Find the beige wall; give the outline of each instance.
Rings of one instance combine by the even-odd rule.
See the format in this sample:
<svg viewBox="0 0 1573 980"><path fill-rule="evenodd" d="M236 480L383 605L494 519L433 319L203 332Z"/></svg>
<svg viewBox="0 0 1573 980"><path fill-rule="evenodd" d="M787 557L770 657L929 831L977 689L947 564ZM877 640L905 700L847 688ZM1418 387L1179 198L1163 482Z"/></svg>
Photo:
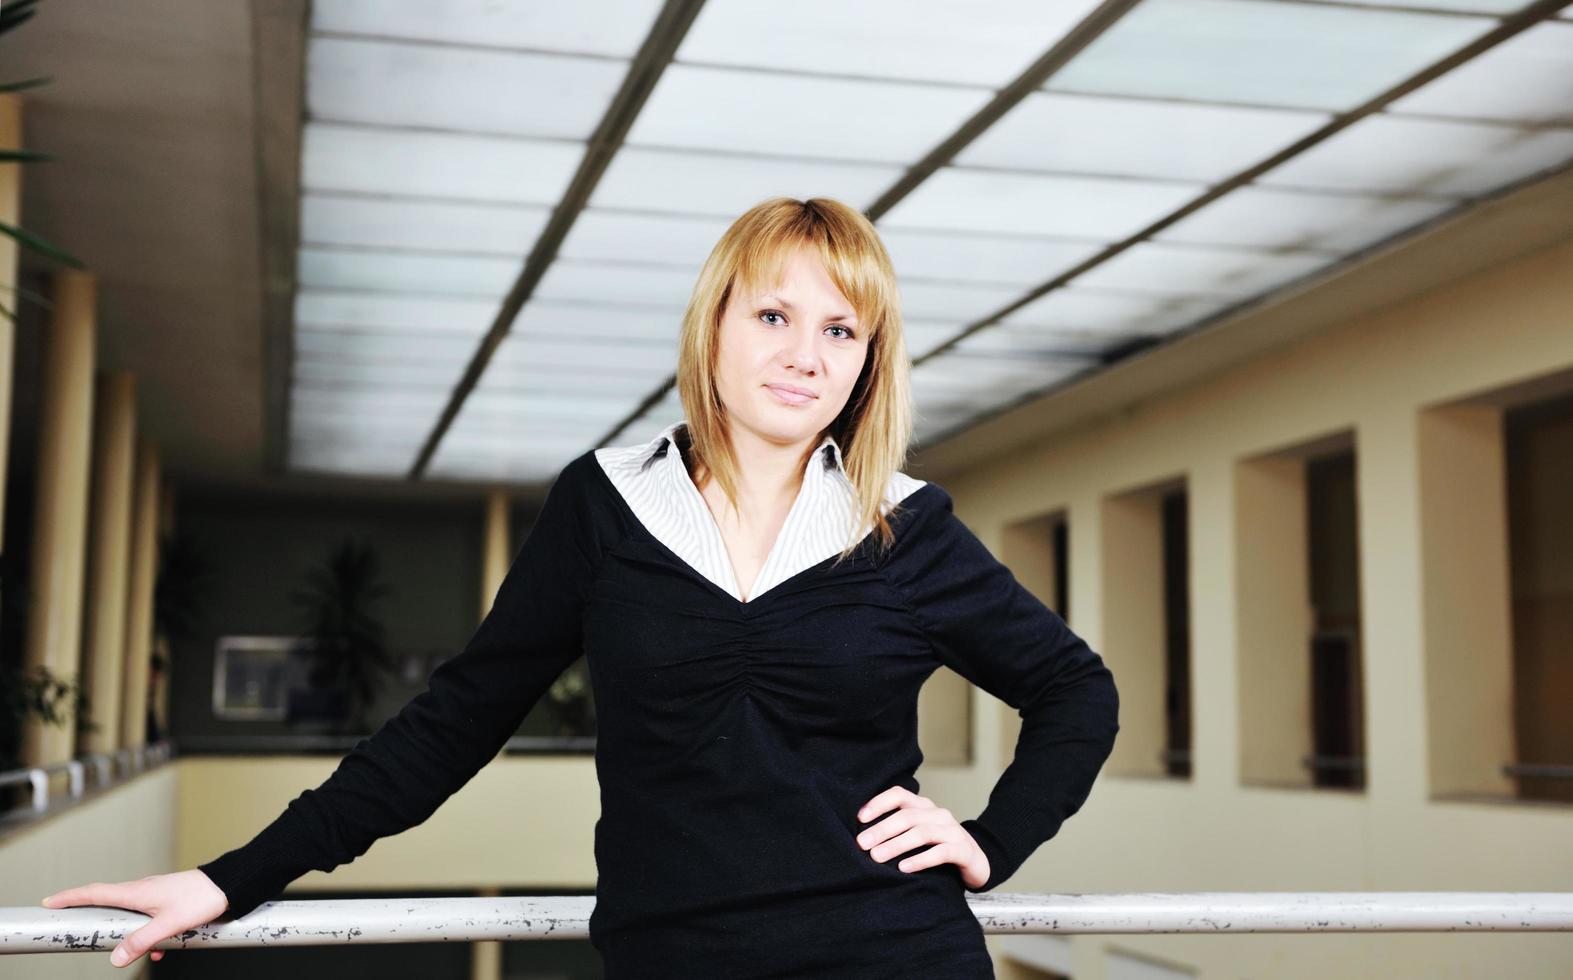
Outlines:
<svg viewBox="0 0 1573 980"><path fill-rule="evenodd" d="M1419 513L1421 410L1573 367L1573 246L1565 242L1294 344L1185 389L1133 406L1121 417L1025 449L946 481L960 515L997 554L1005 527L1069 504L1071 595L1076 630L1105 656L1123 690L1151 688L1153 680L1132 675L1152 657L1109 644L1111 610L1118 608L1099 547L1110 494L1182 473L1190 496L1194 777L1190 782L1128 775L1110 765L1083 810L1004 887L1017 891L1566 890L1573 878L1573 807L1497 799L1433 800L1426 755L1431 723L1448 731L1450 716L1428 717L1424 582ZM1364 793L1242 785L1240 658L1240 537L1236 529L1237 461L1351 429L1357 458L1369 783ZM1573 976L1573 938L1558 934L1326 935L1070 937L1077 980L1099 980L1109 950L1132 950L1197 970L1201 977ZM924 793L963 813L980 807L999 764L997 739L983 735L978 769L925 772ZM1505 613L1491 593L1476 611L1463 604L1448 611L1450 628L1475 615L1497 631ZM981 695L974 711L983 734L1009 724L1009 708ZM1127 710L1151 710L1145 703L1122 708L1122 732L1157 726L1158 718L1123 718Z"/></svg>

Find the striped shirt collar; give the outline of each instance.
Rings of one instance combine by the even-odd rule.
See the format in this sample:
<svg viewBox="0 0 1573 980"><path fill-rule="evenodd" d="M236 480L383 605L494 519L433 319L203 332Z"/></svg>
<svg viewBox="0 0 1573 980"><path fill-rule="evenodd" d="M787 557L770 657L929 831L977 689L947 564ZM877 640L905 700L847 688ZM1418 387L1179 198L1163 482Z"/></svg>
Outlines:
<svg viewBox="0 0 1573 980"><path fill-rule="evenodd" d="M744 600L718 524L688 471L676 438L686 419L669 424L644 445L596 449L597 460L645 528L695 571L740 602ZM859 514L857 493L843 467L840 445L827 432L805 468L802 483L775 542L752 583L748 601L838 553L852 538L848 533ZM886 494L886 504L902 499L925 483L898 472L893 474Z"/></svg>

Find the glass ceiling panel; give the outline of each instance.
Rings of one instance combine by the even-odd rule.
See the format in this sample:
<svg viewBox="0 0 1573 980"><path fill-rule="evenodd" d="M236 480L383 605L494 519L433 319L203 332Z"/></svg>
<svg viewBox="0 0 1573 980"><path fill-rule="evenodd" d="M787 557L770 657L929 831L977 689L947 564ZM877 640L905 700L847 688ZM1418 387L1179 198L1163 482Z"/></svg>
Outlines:
<svg viewBox="0 0 1573 980"><path fill-rule="evenodd" d="M695 276L694 271L614 263L558 260L549 267L533 293L543 299L579 299L604 303L627 303L672 307L674 317L680 315L692 292Z"/></svg>
<svg viewBox="0 0 1573 980"><path fill-rule="evenodd" d="M1262 0L1144 0L1078 55L1044 86L1053 90L1187 99L1257 105L1347 110L1367 100L1495 27L1496 19Z"/></svg>
<svg viewBox="0 0 1573 980"><path fill-rule="evenodd" d="M1301 277L1329 264L1332 258L1325 253L1311 252L1284 253L1148 242L1140 242L1073 280L1077 286L1129 291L1134 294L1147 292L1244 298Z"/></svg>
<svg viewBox="0 0 1573 980"><path fill-rule="evenodd" d="M491 298L498 305L519 274L522 263L519 259L376 251L336 248L304 247L298 250L297 281L302 289L345 290L356 289L402 293L445 294Z"/></svg>
<svg viewBox="0 0 1573 980"><path fill-rule="evenodd" d="M1365 6L1395 6L1449 10L1481 14L1504 14L1514 12L1526 5L1529 0L1342 0L1342 2Z"/></svg>
<svg viewBox="0 0 1573 980"><path fill-rule="evenodd" d="M1210 296L1180 296L1101 291L1071 286L1054 289L1004 318L1003 323L1042 328L1066 328L1085 331L1160 334L1179 328L1228 305L1232 300Z"/></svg>
<svg viewBox="0 0 1573 980"><path fill-rule="evenodd" d="M450 363L466 363L476 350L476 338L467 335L447 333L420 335L407 332L354 329L317 329L307 325L296 328L294 336L294 348L297 355L350 360L416 356L422 359Z"/></svg>
<svg viewBox="0 0 1573 980"><path fill-rule="evenodd" d="M307 121L303 129L302 190L332 190L504 202L555 204L561 197L583 155L584 145L574 142L408 131L387 131Z"/></svg>
<svg viewBox="0 0 1573 980"><path fill-rule="evenodd" d="M1355 194L1301 192L1249 185L1239 188L1174 223L1154 236L1156 240L1198 244L1225 245L1270 249L1299 249L1347 252L1360 249L1443 213L1455 206L1454 201L1415 197L1381 197Z"/></svg>
<svg viewBox="0 0 1573 980"><path fill-rule="evenodd" d="M381 392L349 390L334 387L300 384L292 387L291 394L292 411L299 411L319 415L387 414L405 418L424 417L433 423L445 403L445 395L437 392L394 389Z"/></svg>
<svg viewBox="0 0 1573 980"><path fill-rule="evenodd" d="M514 257L519 266L549 219L551 209L540 205L475 204L451 203L355 196L337 193L307 193L301 198L301 244L375 247L477 254L493 254Z"/></svg>
<svg viewBox="0 0 1573 980"><path fill-rule="evenodd" d="M509 47L545 51L570 51L630 58L638 51L661 8L660 0L601 0L591 4L504 3L493 0L425 0L419 3L391 3L362 0L316 0L310 5L313 31L357 33L491 47Z"/></svg>
<svg viewBox="0 0 1573 980"><path fill-rule="evenodd" d="M583 141L590 137L627 74L628 63L605 58L479 49L392 41L311 37L307 47L306 109L311 119L553 138ZM525 97L504 97L511 92Z"/></svg>
<svg viewBox="0 0 1573 980"><path fill-rule="evenodd" d="M960 5L944 0L861 0L853 17L845 3L834 0L802 0L789 4L759 0L705 4L678 50L677 61L756 67L780 67L805 72L870 77L944 81L1000 88L1017 76L1098 5L1095 0L989 0Z"/></svg>
<svg viewBox="0 0 1573 980"><path fill-rule="evenodd" d="M1216 182L1255 164L1325 124L1332 116L1321 112L1203 105L1037 91L1021 102L955 158L959 165Z"/></svg>
<svg viewBox="0 0 1573 980"><path fill-rule="evenodd" d="M570 335L521 337L511 334L498 348L488 365L487 372L522 369L544 364L565 364L582 366L586 369L603 368L611 370L627 368L648 370L651 362L665 363L667 371L675 370L677 355L677 340L648 342L624 341L595 343L582 341Z"/></svg>
<svg viewBox="0 0 1573 980"><path fill-rule="evenodd" d="M903 313L918 319L939 319L968 322L981 318L1019 298L1022 289L1015 287L1002 287L902 279L899 287Z"/></svg>
<svg viewBox="0 0 1573 980"><path fill-rule="evenodd" d="M885 215L881 226L918 229L949 229L1080 237L1108 242L1123 239L1199 195L1205 188L1200 183L1161 183L1124 179L1017 174L946 167L939 170Z"/></svg>
<svg viewBox="0 0 1573 980"><path fill-rule="evenodd" d="M880 234L895 268L904 281L909 278L1032 286L1048 280L1094 255L1104 247L1102 242L1025 236L1000 236L969 234L962 232L934 232L880 227Z"/></svg>
<svg viewBox="0 0 1573 980"><path fill-rule="evenodd" d="M881 164L832 163L769 157L723 155L626 147L617 153L590 199L591 206L647 211L653 204L665 211L721 216L731 220L764 198L779 194L802 198L827 195L864 208L903 174L906 168Z"/></svg>
<svg viewBox="0 0 1573 980"><path fill-rule="evenodd" d="M294 381L322 385L337 382L367 386L374 384L397 388L407 387L415 389L427 388L452 389L462 373L462 366L450 364L423 362L418 360L385 362L351 361L340 358L321 359L317 358L297 357L291 371Z"/></svg>
<svg viewBox="0 0 1573 980"><path fill-rule="evenodd" d="M336 292L301 290L295 296L295 322L297 326L364 328L421 333L449 332L478 337L489 328L500 306L496 301L355 292Z"/></svg>
<svg viewBox="0 0 1573 980"><path fill-rule="evenodd" d="M712 248L730 224L730 220L707 216L643 214L588 208L579 214L559 250L560 257L574 259L652 261L691 268L695 277Z"/></svg>
<svg viewBox="0 0 1573 980"><path fill-rule="evenodd" d="M638 308L532 298L524 307L509 333L510 338L550 335L617 340L624 338L670 338L674 343L679 334L681 310L669 310L662 308Z"/></svg>
<svg viewBox="0 0 1573 980"><path fill-rule="evenodd" d="M1545 124L1573 125L1573 22L1547 21L1531 27L1388 105L1388 111Z"/></svg>
<svg viewBox="0 0 1573 980"><path fill-rule="evenodd" d="M1259 184L1378 192L1406 190L1435 195L1473 196L1573 159L1573 130L1533 130L1501 125L1445 121L1377 114L1364 119L1261 176Z"/></svg>
<svg viewBox="0 0 1573 980"><path fill-rule="evenodd" d="M903 317L903 331L909 357L916 359L927 354L936 347L960 333L967 323L961 320L950 319L936 320L914 319Z"/></svg>
<svg viewBox="0 0 1573 980"><path fill-rule="evenodd" d="M950 87L905 82L869 81L682 65L667 67L627 136L627 144L636 145L769 153L784 156L842 160L905 162L920 157L962 124L994 95L991 89Z"/></svg>

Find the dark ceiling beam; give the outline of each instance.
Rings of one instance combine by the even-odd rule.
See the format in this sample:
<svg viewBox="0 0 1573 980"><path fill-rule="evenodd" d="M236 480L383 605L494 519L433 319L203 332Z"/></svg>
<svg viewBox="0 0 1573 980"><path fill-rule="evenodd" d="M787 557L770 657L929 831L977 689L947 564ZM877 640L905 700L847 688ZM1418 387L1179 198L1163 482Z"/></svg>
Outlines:
<svg viewBox="0 0 1573 980"><path fill-rule="evenodd" d="M264 432L263 472L268 475L284 475L287 466L290 425L290 390L293 356L293 312L296 281L296 251L299 238L300 150L304 112L304 50L309 18L308 0L252 0L250 10L253 38L252 84L256 121L253 137L259 214L260 306L262 341Z"/></svg>
<svg viewBox="0 0 1573 980"><path fill-rule="evenodd" d="M418 480L424 473L434 453L518 315L558 253L560 247L625 138L634 121L702 8L704 0L666 0L641 48L633 58L621 86L588 143L585 154L562 200L556 205L549 220L526 259L522 269L413 464L407 479Z"/></svg>

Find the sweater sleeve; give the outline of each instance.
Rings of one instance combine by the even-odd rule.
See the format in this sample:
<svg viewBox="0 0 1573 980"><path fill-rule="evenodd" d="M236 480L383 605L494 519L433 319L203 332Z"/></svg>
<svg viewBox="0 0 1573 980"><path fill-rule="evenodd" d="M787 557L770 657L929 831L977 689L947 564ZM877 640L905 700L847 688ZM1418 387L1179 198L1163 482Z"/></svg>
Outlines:
<svg viewBox="0 0 1573 980"><path fill-rule="evenodd" d="M911 524L901 531L887 566L889 579L904 596L940 660L969 681L1016 709L1023 720L1013 758L997 781L980 816L960 821L989 858L989 880L968 892L987 892L1003 882L1084 803L1118 733L1118 696L1111 671L1085 641L1071 631L1061 617L1033 596L954 514L951 496L935 485L938 498L913 512Z"/></svg>
<svg viewBox="0 0 1573 980"><path fill-rule="evenodd" d="M544 692L582 652L581 613L599 560L582 467L599 465L590 453L566 465L550 489L540 513L502 581L491 608L462 650L432 671L426 690L414 697L372 735L358 742L321 786L305 790L248 843L197 866L226 894L232 918L245 915L310 869L327 872L365 853L375 841L420 824L497 754Z"/></svg>

